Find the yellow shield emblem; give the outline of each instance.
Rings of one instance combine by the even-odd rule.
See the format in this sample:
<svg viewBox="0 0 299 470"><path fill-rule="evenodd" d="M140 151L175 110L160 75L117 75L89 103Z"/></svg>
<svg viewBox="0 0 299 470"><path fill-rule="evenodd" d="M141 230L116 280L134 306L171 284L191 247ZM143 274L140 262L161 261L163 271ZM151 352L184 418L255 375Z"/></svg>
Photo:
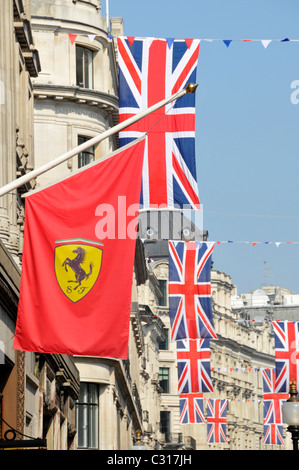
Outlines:
<svg viewBox="0 0 299 470"><path fill-rule="evenodd" d="M87 295L96 283L100 272L102 261L102 252L103 244L91 241L79 239L73 240L61 240L56 242L55 253L55 272L58 283L64 294L73 302L77 302Z"/></svg>

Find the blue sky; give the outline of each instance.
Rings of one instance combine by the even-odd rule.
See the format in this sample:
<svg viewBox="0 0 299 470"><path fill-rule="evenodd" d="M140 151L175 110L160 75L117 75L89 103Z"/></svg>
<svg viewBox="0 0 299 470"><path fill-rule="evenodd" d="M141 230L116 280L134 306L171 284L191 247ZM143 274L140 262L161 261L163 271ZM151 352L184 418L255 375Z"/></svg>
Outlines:
<svg viewBox="0 0 299 470"><path fill-rule="evenodd" d="M299 190L298 186L299 164L299 104L292 103L291 96L297 90L291 88L292 84L299 89L299 42L280 42L286 38L299 40L298 20L299 16L299 5L296 1L258 0L245 1L241 0L190 0L186 3L176 0L152 0L148 2L133 0L109 0L109 17L124 17L124 34L128 36L215 39L213 42L201 41L197 73L196 112L196 159L199 193L204 212L204 228L209 231L209 239L216 241L234 241L214 247L214 269L228 273L240 293L259 288L263 283L280 285L299 294L299 244L282 243L278 246L263 242L299 242ZM266 49L259 41L243 42L242 39L273 40ZM223 39L233 40L227 48ZM262 242L253 247L251 242ZM105 14L105 4L103 0L103 14Z"/></svg>

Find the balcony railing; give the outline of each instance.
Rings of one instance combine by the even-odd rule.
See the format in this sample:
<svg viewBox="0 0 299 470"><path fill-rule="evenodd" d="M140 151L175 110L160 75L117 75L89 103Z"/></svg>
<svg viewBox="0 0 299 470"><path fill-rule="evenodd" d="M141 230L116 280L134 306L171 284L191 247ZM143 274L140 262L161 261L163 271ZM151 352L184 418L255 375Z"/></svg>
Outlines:
<svg viewBox="0 0 299 470"><path fill-rule="evenodd" d="M182 433L165 433L165 444L168 445L181 445L183 442L182 437Z"/></svg>
<svg viewBox="0 0 299 470"><path fill-rule="evenodd" d="M196 450L196 440L191 436L186 436L184 440L185 448L188 449Z"/></svg>
<svg viewBox="0 0 299 470"><path fill-rule="evenodd" d="M185 436L184 439L182 433L165 433L165 447L168 448L172 448L189 449L196 450L196 440L191 436Z"/></svg>

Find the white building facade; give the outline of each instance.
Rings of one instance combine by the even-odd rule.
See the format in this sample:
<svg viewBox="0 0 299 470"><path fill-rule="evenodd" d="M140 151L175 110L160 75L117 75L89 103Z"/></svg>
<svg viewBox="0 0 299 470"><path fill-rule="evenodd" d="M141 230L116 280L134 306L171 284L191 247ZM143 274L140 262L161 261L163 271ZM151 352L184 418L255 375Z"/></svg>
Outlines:
<svg viewBox="0 0 299 470"><path fill-rule="evenodd" d="M37 46L40 50L41 72L33 83L34 97L35 167L39 167L93 137L103 132L117 123L118 117L118 82L114 44L108 35L106 20L102 15L100 0L92 0L87 2L57 1L44 1L32 0L32 25ZM39 177L37 183L42 186L66 176L81 166L110 153L117 146L116 135L98 144L97 148L92 148ZM122 27L121 20L116 20L116 28Z"/></svg>

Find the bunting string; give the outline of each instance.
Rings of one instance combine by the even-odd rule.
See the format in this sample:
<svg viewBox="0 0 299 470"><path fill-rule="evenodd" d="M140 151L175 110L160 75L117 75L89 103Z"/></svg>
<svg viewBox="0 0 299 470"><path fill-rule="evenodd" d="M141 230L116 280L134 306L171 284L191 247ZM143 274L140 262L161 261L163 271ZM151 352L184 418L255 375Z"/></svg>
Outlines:
<svg viewBox="0 0 299 470"><path fill-rule="evenodd" d="M230 39L208 38L196 38L200 40L200 41L212 43L215 42L222 42L227 48L234 42L240 42L244 43L253 42L260 43L265 49L272 43L278 43L299 42L299 39L291 39L286 37L281 39ZM101 35L93 34L84 34L80 33L68 33L69 38L72 45L73 45L78 36L83 36L88 37L91 43L98 37L102 37ZM166 38L169 47L171 47L174 40L174 38ZM132 36L128 36L129 44L130 42L131 46L136 38ZM189 47L193 39L180 39L185 41L188 47ZM112 35L108 35L108 39L112 40L118 36Z"/></svg>
<svg viewBox="0 0 299 470"><path fill-rule="evenodd" d="M232 372L241 373L257 373L263 370L264 369L267 371L273 370L272 371L276 372L276 368L275 367L271 368L267 368L247 367L215 367L211 366L211 372L232 373Z"/></svg>
<svg viewBox="0 0 299 470"><path fill-rule="evenodd" d="M220 241L214 242L218 245L227 243L230 244L228 243L234 244L232 243L247 244L251 244L253 247L260 244L269 245L276 245L276 247L278 247L283 244L298 244L299 242L297 241L236 241L229 240L225 241Z"/></svg>
<svg viewBox="0 0 299 470"><path fill-rule="evenodd" d="M248 241L228 240L224 240L222 241L214 241L215 244L219 246L221 244L248 244L253 246L253 247L257 245L274 245L278 248L281 245L295 245L299 244L299 241ZM146 239L141 239L142 243L149 240L154 241L160 240L157 238L150 238ZM167 241L167 240L175 242L180 240L171 240L167 238L162 238L163 241ZM199 240L194 240L199 242L201 241Z"/></svg>

